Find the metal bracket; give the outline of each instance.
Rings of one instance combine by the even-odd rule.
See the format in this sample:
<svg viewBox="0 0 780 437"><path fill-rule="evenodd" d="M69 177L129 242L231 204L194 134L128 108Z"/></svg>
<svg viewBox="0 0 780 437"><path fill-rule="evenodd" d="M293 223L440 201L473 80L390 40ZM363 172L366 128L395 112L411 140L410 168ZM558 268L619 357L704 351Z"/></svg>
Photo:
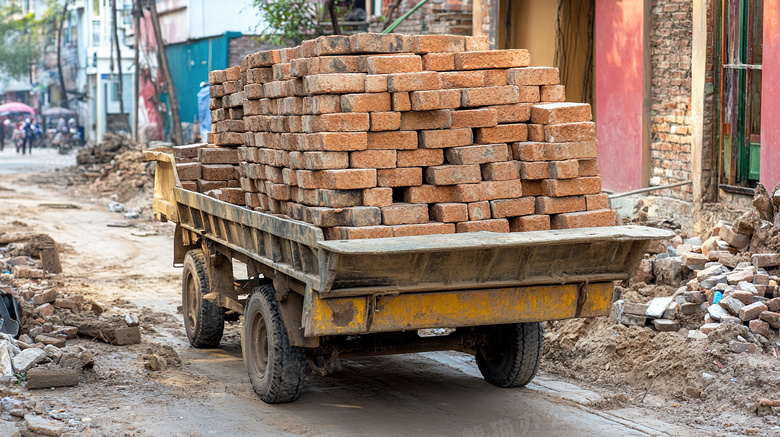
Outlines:
<svg viewBox="0 0 780 437"><path fill-rule="evenodd" d="M576 317L580 317L581 312L584 305L588 299L588 289L589 281L585 281L580 283L578 289L578 295L576 311Z"/></svg>

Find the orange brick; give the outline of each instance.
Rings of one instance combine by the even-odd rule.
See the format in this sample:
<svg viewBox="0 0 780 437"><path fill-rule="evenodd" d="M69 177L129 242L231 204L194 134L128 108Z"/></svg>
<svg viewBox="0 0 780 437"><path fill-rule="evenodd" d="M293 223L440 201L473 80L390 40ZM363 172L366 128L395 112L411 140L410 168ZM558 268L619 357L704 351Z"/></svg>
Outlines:
<svg viewBox="0 0 780 437"><path fill-rule="evenodd" d="M365 80L366 75L361 73L336 73L332 74L320 74L304 77L304 89L307 94L333 94L356 93L361 93L365 91Z"/></svg>
<svg viewBox="0 0 780 437"><path fill-rule="evenodd" d="M462 71L458 72L440 72L439 75L441 87L442 89L465 88L476 88L485 86L485 75L483 71Z"/></svg>
<svg viewBox="0 0 780 437"><path fill-rule="evenodd" d="M229 164L203 164L201 167L202 179L210 181L226 181L236 178L236 167Z"/></svg>
<svg viewBox="0 0 780 437"><path fill-rule="evenodd" d="M319 37L315 40L314 51L314 56L320 57L321 56L331 55L350 54L350 41L349 36L341 35L328 35Z"/></svg>
<svg viewBox="0 0 780 437"><path fill-rule="evenodd" d="M557 197L562 197L589 194L598 194L601 190L601 177L584 177L586 178L567 179L563 180L559 179L548 179L543 181L542 186L542 193L544 196Z"/></svg>
<svg viewBox="0 0 780 437"><path fill-rule="evenodd" d="M377 183L377 171L374 169L342 169L340 170L323 170L321 177L322 188L338 190L347 190L362 189L376 187Z"/></svg>
<svg viewBox="0 0 780 437"><path fill-rule="evenodd" d="M481 181L481 170L479 165L443 165L439 166L428 167L426 170L425 179L427 183L434 185L445 185L468 184L476 183Z"/></svg>
<svg viewBox="0 0 780 437"><path fill-rule="evenodd" d="M484 78L485 86L489 87L496 86L508 86L507 75L507 69L492 69L490 70L484 70Z"/></svg>
<svg viewBox="0 0 780 437"><path fill-rule="evenodd" d="M522 198L508 199L490 200L491 214L493 218L497 218L514 217L534 214L535 210L535 199L532 197L520 197Z"/></svg>
<svg viewBox="0 0 780 437"><path fill-rule="evenodd" d="M302 164L306 169L311 170L340 169L348 168L349 164L349 152L326 152L314 151L312 152L304 152L302 158Z"/></svg>
<svg viewBox="0 0 780 437"><path fill-rule="evenodd" d="M550 230L550 215L527 215L520 217L509 218L510 232L520 232L537 231Z"/></svg>
<svg viewBox="0 0 780 437"><path fill-rule="evenodd" d="M204 147L197 150L198 161L203 164L238 164L239 160L238 151L235 149L208 147Z"/></svg>
<svg viewBox="0 0 780 437"><path fill-rule="evenodd" d="M458 108L461 103L461 94L459 90L434 90L430 91L415 91L410 93L411 107L413 111L423 111L439 109L451 109Z"/></svg>
<svg viewBox="0 0 780 437"><path fill-rule="evenodd" d="M457 70L470 70L500 68L526 67L530 65L530 55L527 49L508 49L506 50L497 50L479 51L456 53L455 58L455 66Z"/></svg>
<svg viewBox="0 0 780 437"><path fill-rule="evenodd" d="M385 238L393 237L393 232L392 228L384 226L347 227L337 226L338 227L325 228L324 231L326 239L331 240L351 240L362 239Z"/></svg>
<svg viewBox="0 0 780 437"><path fill-rule="evenodd" d="M247 207L254 208L260 207L260 201L258 195L258 193L249 192L245 192L245 204Z"/></svg>
<svg viewBox="0 0 780 437"><path fill-rule="evenodd" d="M214 181L204 180L206 179L201 179L196 181L197 187L197 191L203 193L210 190L223 188L227 187L227 182L223 180Z"/></svg>
<svg viewBox="0 0 780 437"><path fill-rule="evenodd" d="M560 102L558 103L546 103L535 105L531 108L531 122L541 124L550 124L569 123L586 122L592 119L591 105L587 104L566 102Z"/></svg>
<svg viewBox="0 0 780 437"><path fill-rule="evenodd" d="M274 80L287 80L292 78L291 71L291 67L290 63L279 63L281 64L276 64L272 66L274 76Z"/></svg>
<svg viewBox="0 0 780 437"><path fill-rule="evenodd" d="M268 193L269 197L273 198L273 199L285 201L290 200L290 187L286 185L282 184L272 184L270 192Z"/></svg>
<svg viewBox="0 0 780 437"><path fill-rule="evenodd" d="M428 90L435 90L440 89L440 84L439 77L437 72L427 71L429 72L404 73L388 74L388 91L393 92L404 92Z"/></svg>
<svg viewBox="0 0 780 437"><path fill-rule="evenodd" d="M488 108L497 110L497 119L498 123L509 123L528 122L530 119L530 109L533 104L531 103L515 103L517 104L490 106Z"/></svg>
<svg viewBox="0 0 780 437"><path fill-rule="evenodd" d="M337 113L341 112L341 107L340 105L341 99L339 95L321 95L317 96L304 97L303 104L305 113L313 115L331 113Z"/></svg>
<svg viewBox="0 0 780 437"><path fill-rule="evenodd" d="M470 145L472 144L472 130L469 128L461 128L459 129L425 130L419 131L418 142L418 147L423 148L445 148Z"/></svg>
<svg viewBox="0 0 780 437"><path fill-rule="evenodd" d="M573 159L586 159L598 157L598 144L594 141L588 141L584 142L552 143L534 142L521 142L512 144L513 154L515 159L523 161L553 161Z"/></svg>
<svg viewBox="0 0 780 437"><path fill-rule="evenodd" d="M491 218L491 212L490 203L487 201L478 201L478 202L467 203L468 210L469 220L475 221L476 220L483 220Z"/></svg>
<svg viewBox="0 0 780 437"><path fill-rule="evenodd" d="M478 35L474 36L466 36L466 51L480 51L489 50L489 39L488 35Z"/></svg>
<svg viewBox="0 0 780 437"><path fill-rule="evenodd" d="M376 92L387 92L387 75L367 75L365 82L365 92L371 93Z"/></svg>
<svg viewBox="0 0 780 437"><path fill-rule="evenodd" d="M477 221L461 222L456 224L456 232L460 233L469 232L479 232L484 231L502 233L509 233L509 224L508 219L502 218L500 219L489 219Z"/></svg>
<svg viewBox="0 0 780 437"><path fill-rule="evenodd" d="M411 203L445 203L454 201L454 186L420 185L422 186L415 186L404 189L404 202Z"/></svg>
<svg viewBox="0 0 780 437"><path fill-rule="evenodd" d="M519 168L520 178L524 180L540 180L549 178L549 166L547 162L519 162Z"/></svg>
<svg viewBox="0 0 780 437"><path fill-rule="evenodd" d="M393 190L389 187L377 187L375 188L366 189L362 191L362 200L364 206L377 206L375 207L389 206L393 201Z"/></svg>
<svg viewBox="0 0 780 437"><path fill-rule="evenodd" d="M306 132L361 132L368 131L370 127L370 119L368 113L333 113L327 114L302 116L303 130Z"/></svg>
<svg viewBox="0 0 780 437"><path fill-rule="evenodd" d="M181 185L183 189L196 192L198 191L198 185L196 181L181 181Z"/></svg>
<svg viewBox="0 0 780 437"><path fill-rule="evenodd" d="M403 187L418 186L422 185L422 168L408 167L406 168L382 169L377 170L378 185L384 187ZM413 204L417 202L409 202Z"/></svg>
<svg viewBox="0 0 780 437"><path fill-rule="evenodd" d="M361 93L359 94L347 94L341 96L341 107L343 112L384 112L391 111L391 95L388 93Z"/></svg>
<svg viewBox="0 0 780 437"><path fill-rule="evenodd" d="M508 124L498 125L494 127L482 128L475 129L475 143L480 144L502 143L517 142L522 142L527 140L527 125L520 123L518 124Z"/></svg>
<svg viewBox="0 0 780 437"><path fill-rule="evenodd" d="M393 230L394 237L421 236L422 235L450 234L455 233L455 224L449 223L426 223L424 224L396 225L391 227Z"/></svg>
<svg viewBox="0 0 780 437"><path fill-rule="evenodd" d="M507 161L509 158L509 147L505 144L490 144L488 145L471 145L460 147L447 148L446 153L447 161L451 164L459 165L478 164L483 164L493 162Z"/></svg>
<svg viewBox="0 0 780 437"><path fill-rule="evenodd" d="M511 180L509 181L486 181L474 184L467 183L456 185L455 190L455 201L469 203L471 202L518 198L522 196L521 180Z"/></svg>
<svg viewBox="0 0 780 437"><path fill-rule="evenodd" d="M579 162L579 176L597 176L599 173L599 167L597 159L580 159Z"/></svg>
<svg viewBox="0 0 780 437"><path fill-rule="evenodd" d="M463 89L462 94L461 105L465 107L511 104L520 102L519 87L512 85L510 86L499 86Z"/></svg>
<svg viewBox="0 0 780 437"><path fill-rule="evenodd" d="M608 209L591 211L575 212L558 214L551 217L551 229L565 229L578 228L593 227L614 226L617 221L617 212Z"/></svg>
<svg viewBox="0 0 780 437"><path fill-rule="evenodd" d="M348 190L338 189L319 189L314 190L317 203L315 204L318 206L333 207L348 207L361 206L362 198L360 191L352 189ZM341 172L345 170L334 170L333 172ZM298 189L299 192L309 190Z"/></svg>
<svg viewBox="0 0 780 437"><path fill-rule="evenodd" d="M553 179L571 179L579 176L579 162L576 160L567 160L565 161L557 161L549 162L549 177Z"/></svg>
<svg viewBox="0 0 780 437"><path fill-rule="evenodd" d="M396 150L367 150L363 151L350 152L350 168L374 169L391 168L396 168Z"/></svg>
<svg viewBox="0 0 780 437"><path fill-rule="evenodd" d="M426 204L395 203L390 206L384 207L381 208L382 214L382 221L384 225L416 224L421 223L426 223L429 221L428 208Z"/></svg>
<svg viewBox="0 0 780 437"><path fill-rule="evenodd" d="M350 49L351 53L398 53L411 52L413 48L411 36L398 34L364 33L350 35Z"/></svg>
<svg viewBox="0 0 780 437"><path fill-rule="evenodd" d="M437 129L446 129L451 127L452 121L450 110L443 110L405 112L401 113L401 130L414 130Z"/></svg>
<svg viewBox="0 0 780 437"><path fill-rule="evenodd" d="M540 196L536 198L536 214L557 214L561 213L582 211L586 209L586 203L585 198L581 196L563 197L556 198Z"/></svg>
<svg viewBox="0 0 780 437"><path fill-rule="evenodd" d="M432 53L457 52L461 52L465 50L465 37L454 35L419 35L413 37L413 48L414 52L419 54Z"/></svg>
<svg viewBox="0 0 780 437"><path fill-rule="evenodd" d="M398 93L392 93L392 107L393 111L402 112L411 110L411 104L410 97L408 92L402 92Z"/></svg>
<svg viewBox="0 0 780 437"><path fill-rule="evenodd" d="M485 127L492 127L497 125L498 121L498 114L496 110L491 108L482 108L478 109L451 111L452 123L452 128L459 128L466 127L470 128Z"/></svg>
<svg viewBox="0 0 780 437"><path fill-rule="evenodd" d="M417 149L418 143L418 135L416 131L388 131L384 132L367 132L367 148L372 150L377 149L393 149L397 150L410 149Z"/></svg>
<svg viewBox="0 0 780 437"><path fill-rule="evenodd" d="M347 133L335 132L328 132L324 133L318 133L306 135L305 140L305 149L311 151L347 151L366 150L368 142L368 134L365 132L351 132Z"/></svg>
<svg viewBox="0 0 780 437"><path fill-rule="evenodd" d="M587 210L590 211L604 209L610 209L610 204L608 196L606 193L601 193L599 194L585 195Z"/></svg>
<svg viewBox="0 0 780 437"><path fill-rule="evenodd" d="M370 115L371 131L387 131L398 130L400 127L400 113L396 112L372 112Z"/></svg>
<svg viewBox="0 0 780 437"><path fill-rule="evenodd" d="M227 79L226 75L225 70L214 70L210 72L209 73L209 83L213 85L218 84L220 84L226 81Z"/></svg>
<svg viewBox="0 0 780 437"><path fill-rule="evenodd" d="M520 178L518 162L514 161L508 161L506 162L496 162L484 164L481 167L483 180L487 181L508 180L518 179Z"/></svg>
<svg viewBox="0 0 780 437"><path fill-rule="evenodd" d="M560 81L559 71L557 68L547 67L526 67L524 68L513 68L508 70L508 80L510 84L523 86L559 85Z"/></svg>
<svg viewBox="0 0 780 437"><path fill-rule="evenodd" d="M454 53L429 53L422 56L422 65L424 70L435 71L447 71L454 70Z"/></svg>
<svg viewBox="0 0 780 437"><path fill-rule="evenodd" d="M193 162L189 163L176 163L176 169L178 176L181 181L194 181L201 178L201 162Z"/></svg>
<svg viewBox="0 0 780 437"><path fill-rule="evenodd" d="M399 150L397 153L397 167L422 167L437 166L444 163L444 151L441 149L417 149L413 150Z"/></svg>
<svg viewBox="0 0 780 437"><path fill-rule="evenodd" d="M545 141L551 143L573 142L584 141L591 141L596 140L596 127L594 122L583 122L581 123L568 123L549 125L545 125Z"/></svg>
<svg viewBox="0 0 780 437"><path fill-rule="evenodd" d="M545 142L544 125L538 124L531 124L527 124L528 134L528 140L535 142Z"/></svg>
<svg viewBox="0 0 780 437"><path fill-rule="evenodd" d="M543 102L565 102L565 87L562 85L551 85L549 86L540 86L540 100Z"/></svg>
<svg viewBox="0 0 780 437"><path fill-rule="evenodd" d="M541 196L542 188L541 189L542 180L523 180L523 194L526 196Z"/></svg>
<svg viewBox="0 0 780 437"><path fill-rule="evenodd" d="M521 102L536 103L540 102L540 87L536 86L519 86L519 101Z"/></svg>
<svg viewBox="0 0 780 437"><path fill-rule="evenodd" d="M468 209L467 205L463 203L438 203L430 206L430 216L434 221L450 223L467 221L469 220Z"/></svg>
<svg viewBox="0 0 780 437"><path fill-rule="evenodd" d="M403 73L422 72L422 62L420 56L416 55L391 55L389 56L371 56L366 59L367 71L370 74L388 74Z"/></svg>

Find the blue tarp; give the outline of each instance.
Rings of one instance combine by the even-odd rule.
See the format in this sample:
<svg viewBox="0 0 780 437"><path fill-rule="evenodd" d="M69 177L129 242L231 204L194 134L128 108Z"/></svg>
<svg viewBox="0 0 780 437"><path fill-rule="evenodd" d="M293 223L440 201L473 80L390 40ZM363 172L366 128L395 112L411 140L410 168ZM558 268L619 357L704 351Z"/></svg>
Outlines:
<svg viewBox="0 0 780 437"><path fill-rule="evenodd" d="M210 92L208 84L203 86L202 86L197 95L198 113L198 117L200 124L200 131L202 139L201 141L206 141L207 133L211 131L211 123L212 125L210 107Z"/></svg>

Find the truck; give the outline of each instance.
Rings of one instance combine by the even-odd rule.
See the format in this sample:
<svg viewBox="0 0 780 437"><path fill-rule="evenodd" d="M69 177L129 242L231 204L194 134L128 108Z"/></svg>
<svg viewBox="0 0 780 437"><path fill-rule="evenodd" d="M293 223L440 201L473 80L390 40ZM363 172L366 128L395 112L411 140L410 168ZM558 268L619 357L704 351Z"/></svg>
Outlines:
<svg viewBox="0 0 780 437"><path fill-rule="evenodd" d="M416 353L426 351L457 351L472 354L485 381L499 387L525 386L535 377L541 361L545 321L607 316L614 300L614 282L629 279L652 240L673 238L671 231L639 226L620 226L507 233L480 232L355 240L326 240L320 227L235 205L182 188L170 148L144 151L147 160L156 162L153 206L157 220L175 222L173 264L182 268L182 303L185 332L193 348L215 348L221 341L225 322L241 320L242 355L254 390L263 402L275 404L295 401L301 393L308 367L323 375L338 369L342 358L371 355Z"/></svg>

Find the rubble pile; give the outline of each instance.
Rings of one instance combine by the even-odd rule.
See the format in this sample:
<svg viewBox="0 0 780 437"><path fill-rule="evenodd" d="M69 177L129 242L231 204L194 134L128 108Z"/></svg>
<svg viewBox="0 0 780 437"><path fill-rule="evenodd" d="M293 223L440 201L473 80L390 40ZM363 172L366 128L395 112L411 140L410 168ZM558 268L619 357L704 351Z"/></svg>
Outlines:
<svg viewBox="0 0 780 437"><path fill-rule="evenodd" d="M444 35L357 34L350 36L323 36L293 48L263 51L245 57L241 65L210 73L213 128L207 146L191 146L174 149L181 186L224 201L322 226L328 239L352 239L483 231L510 232L614 225L617 217L601 190L595 129L589 104L566 103L557 68L531 67L528 50L488 50L487 38Z"/></svg>

